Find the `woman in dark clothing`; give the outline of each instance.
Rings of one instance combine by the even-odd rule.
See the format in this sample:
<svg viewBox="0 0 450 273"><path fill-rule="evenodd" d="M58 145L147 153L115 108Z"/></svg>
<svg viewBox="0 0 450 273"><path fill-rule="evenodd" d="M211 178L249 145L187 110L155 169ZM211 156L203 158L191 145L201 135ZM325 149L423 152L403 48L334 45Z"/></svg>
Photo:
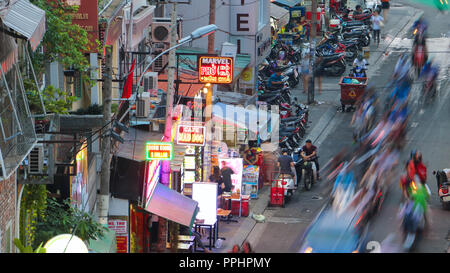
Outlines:
<svg viewBox="0 0 450 273"><path fill-rule="evenodd" d="M218 183L218 195L221 195L225 186L223 182L222 175L221 177L220 169L218 166L214 166L213 170L213 174L212 174L209 179L211 183L212 182Z"/></svg>

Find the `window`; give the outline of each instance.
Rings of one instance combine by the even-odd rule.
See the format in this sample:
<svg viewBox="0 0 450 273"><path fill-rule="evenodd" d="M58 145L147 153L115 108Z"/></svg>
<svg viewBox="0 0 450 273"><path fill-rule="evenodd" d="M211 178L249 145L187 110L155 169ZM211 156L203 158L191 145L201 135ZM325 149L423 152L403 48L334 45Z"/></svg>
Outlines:
<svg viewBox="0 0 450 273"><path fill-rule="evenodd" d="M264 26L266 23L266 16L267 18L266 9L267 1L265 0L260 0L258 4L259 5L258 20L258 30L259 30L264 27Z"/></svg>
<svg viewBox="0 0 450 273"><path fill-rule="evenodd" d="M74 96L81 98L82 96L82 85L83 87L81 73L80 71L75 71L74 75L74 79L73 86Z"/></svg>

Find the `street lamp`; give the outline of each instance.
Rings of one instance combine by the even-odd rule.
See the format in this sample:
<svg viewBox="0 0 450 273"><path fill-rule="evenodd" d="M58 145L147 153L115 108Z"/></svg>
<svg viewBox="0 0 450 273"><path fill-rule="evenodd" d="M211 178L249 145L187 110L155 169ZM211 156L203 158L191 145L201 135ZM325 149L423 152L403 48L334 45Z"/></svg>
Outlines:
<svg viewBox="0 0 450 273"><path fill-rule="evenodd" d="M184 38L179 41L179 43L175 45L164 51L158 55L147 65L143 71L145 72L151 66L153 62L166 53L187 43L197 39L202 38L211 34L215 32L218 28L216 25L212 24L208 25L198 28L192 32L189 36ZM137 86L140 86L141 83L143 78L144 73L142 73L137 83Z"/></svg>

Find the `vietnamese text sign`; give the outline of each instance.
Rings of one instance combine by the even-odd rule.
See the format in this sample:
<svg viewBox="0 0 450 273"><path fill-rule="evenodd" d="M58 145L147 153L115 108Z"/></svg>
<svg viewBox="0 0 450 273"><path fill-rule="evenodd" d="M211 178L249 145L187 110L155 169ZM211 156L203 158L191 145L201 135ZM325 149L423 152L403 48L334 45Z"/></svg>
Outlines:
<svg viewBox="0 0 450 273"><path fill-rule="evenodd" d="M202 56L204 57L199 57L198 61L199 77L199 81L203 83L222 84L228 84L232 83L233 79L233 59L229 57L210 57Z"/></svg>
<svg viewBox="0 0 450 273"><path fill-rule="evenodd" d="M178 125L177 132L177 144L182 145L189 145L204 146L205 142L205 137L206 127L202 126L201 126L200 126Z"/></svg>
<svg viewBox="0 0 450 273"><path fill-rule="evenodd" d="M172 160L173 148L173 147L172 143L168 142L147 142L146 145L146 159L148 160L152 160L156 159L161 160Z"/></svg>
<svg viewBox="0 0 450 273"><path fill-rule="evenodd" d="M108 223L108 228L116 232L116 234L127 234L128 232L127 225L128 225L126 220L109 220Z"/></svg>
<svg viewBox="0 0 450 273"><path fill-rule="evenodd" d="M117 253L127 253L128 251L128 236L116 236L116 241Z"/></svg>

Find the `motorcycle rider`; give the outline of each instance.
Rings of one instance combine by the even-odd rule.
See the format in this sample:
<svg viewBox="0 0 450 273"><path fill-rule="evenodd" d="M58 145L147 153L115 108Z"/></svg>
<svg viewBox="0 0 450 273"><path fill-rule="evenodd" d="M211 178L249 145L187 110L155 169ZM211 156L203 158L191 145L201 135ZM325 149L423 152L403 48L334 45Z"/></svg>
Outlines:
<svg viewBox="0 0 450 273"><path fill-rule="evenodd" d="M280 174L283 174L294 175L291 168L294 167L295 167L294 162L291 156L288 155L288 151L287 149L283 149L282 151L282 155L279 156L277 162L277 167L279 168L280 172Z"/></svg>
<svg viewBox="0 0 450 273"><path fill-rule="evenodd" d="M430 83L435 81L439 73L439 67L432 62L434 61L430 58L425 64L422 70L419 75L419 77L423 77L424 78L426 82Z"/></svg>
<svg viewBox="0 0 450 273"><path fill-rule="evenodd" d="M426 166L423 164L422 159L422 155L420 151L412 150L410 159L407 164L410 165L409 172L410 170L410 177L414 177L414 175L418 175L421 181L421 183L425 185L426 182L427 170Z"/></svg>
<svg viewBox="0 0 450 273"><path fill-rule="evenodd" d="M353 12L353 17L354 19L356 15L361 15L363 12L361 6L362 5L357 5L356 4L355 9Z"/></svg>
<svg viewBox="0 0 450 273"><path fill-rule="evenodd" d="M284 77L280 74L282 73L281 69L277 68L275 73L272 74L268 80L267 85L268 89L271 90L276 90L282 88L283 84L284 84L282 80L283 78Z"/></svg>
<svg viewBox="0 0 450 273"><path fill-rule="evenodd" d="M317 156L317 147L313 145L312 146L312 141L309 139L307 139L305 144L302 148L301 156L305 162L306 161L309 160L314 162L316 168L317 174L317 179L319 180L321 179L319 173L319 164Z"/></svg>
<svg viewBox="0 0 450 273"><path fill-rule="evenodd" d="M406 53L402 53L402 54L399 58L394 69L394 73L393 75L394 79L402 79L406 76L408 75L409 70L411 67L411 63Z"/></svg>
<svg viewBox="0 0 450 273"><path fill-rule="evenodd" d="M367 77L365 70L366 70L367 61L366 60L361 53L358 53L358 54L353 63L353 71L354 75L352 76L356 77L356 68L359 67L362 71L364 75L364 77Z"/></svg>
<svg viewBox="0 0 450 273"><path fill-rule="evenodd" d="M424 34L428 27L428 25L423 15L420 18L415 21L412 27L413 29L417 29L417 32L413 34L417 34L421 32ZM416 36L417 38L417 35Z"/></svg>
<svg viewBox="0 0 450 273"><path fill-rule="evenodd" d="M295 168L295 164L292 157L289 154L288 156L288 151L287 149L283 149L282 151L282 155L279 156L277 162L277 166L281 175L284 177L284 175L288 175L292 177L293 181L297 181L295 179L295 175L292 171L292 168Z"/></svg>

